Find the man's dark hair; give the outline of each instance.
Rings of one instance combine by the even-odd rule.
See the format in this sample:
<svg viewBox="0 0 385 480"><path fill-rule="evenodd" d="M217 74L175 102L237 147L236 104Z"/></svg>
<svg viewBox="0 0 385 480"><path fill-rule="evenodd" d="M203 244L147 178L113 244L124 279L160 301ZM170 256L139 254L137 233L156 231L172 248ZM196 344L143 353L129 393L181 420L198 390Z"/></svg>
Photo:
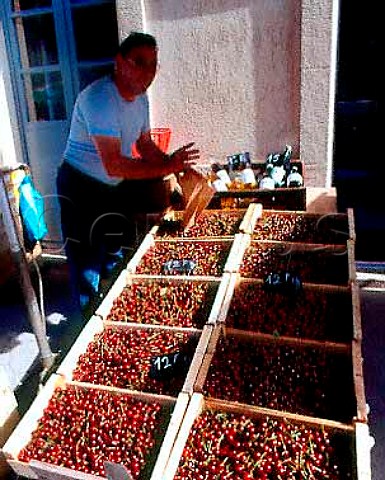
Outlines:
<svg viewBox="0 0 385 480"><path fill-rule="evenodd" d="M141 32L132 32L123 40L118 48L118 52L124 57L134 48L144 46L152 47L157 49L157 43L155 37L149 34Z"/></svg>

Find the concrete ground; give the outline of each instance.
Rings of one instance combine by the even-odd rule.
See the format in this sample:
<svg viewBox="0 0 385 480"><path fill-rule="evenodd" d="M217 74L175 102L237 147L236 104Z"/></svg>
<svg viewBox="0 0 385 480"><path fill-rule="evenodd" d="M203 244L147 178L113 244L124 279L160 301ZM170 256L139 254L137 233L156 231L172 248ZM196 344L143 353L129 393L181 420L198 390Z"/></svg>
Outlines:
<svg viewBox="0 0 385 480"><path fill-rule="evenodd" d="M385 372L383 366L385 362L385 290L372 290L369 283L362 283L367 286L361 289L361 302L363 333L364 374L367 402L370 408L369 420L371 433L375 440L375 445L372 450L372 480L383 480L385 468ZM11 282L0 287L0 364L8 373L9 381L18 401L21 414L27 409L37 391L39 380L39 366L37 345L26 316L23 297L17 283ZM68 272L66 262L45 261L41 267L44 287L45 310L48 320L48 333L52 350L59 353L59 359L64 357L82 327L84 320L76 314L76 310L70 300ZM5 480L16 480L15 474L10 473ZM36 277L32 273L34 285L38 285Z"/></svg>

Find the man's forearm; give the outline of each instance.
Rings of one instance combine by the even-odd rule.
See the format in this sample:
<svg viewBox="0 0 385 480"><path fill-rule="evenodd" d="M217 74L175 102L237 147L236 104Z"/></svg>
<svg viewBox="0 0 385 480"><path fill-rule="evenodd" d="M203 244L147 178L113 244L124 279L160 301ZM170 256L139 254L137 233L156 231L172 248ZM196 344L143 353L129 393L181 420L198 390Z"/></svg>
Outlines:
<svg viewBox="0 0 385 480"><path fill-rule="evenodd" d="M137 180L160 178L172 173L174 173L173 163L168 157L164 157L156 161L152 160L130 158L121 156L111 161L104 163L108 176L128 179Z"/></svg>

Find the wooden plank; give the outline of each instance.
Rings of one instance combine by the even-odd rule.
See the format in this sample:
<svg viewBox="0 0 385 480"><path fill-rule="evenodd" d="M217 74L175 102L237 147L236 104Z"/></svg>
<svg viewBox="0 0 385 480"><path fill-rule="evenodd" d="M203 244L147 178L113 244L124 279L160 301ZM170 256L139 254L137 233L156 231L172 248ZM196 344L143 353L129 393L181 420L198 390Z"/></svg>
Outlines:
<svg viewBox="0 0 385 480"><path fill-rule="evenodd" d="M350 239L355 242L356 240L355 220L354 215L354 211L352 208L348 208L347 211L348 222L349 234L349 239Z"/></svg>
<svg viewBox="0 0 385 480"><path fill-rule="evenodd" d="M168 460L166 468L163 475L162 480L173 480L177 471L182 453L194 422L201 412L203 407L203 396L199 394L194 394L191 399L186 412L178 435Z"/></svg>
<svg viewBox="0 0 385 480"><path fill-rule="evenodd" d="M262 204L258 203L251 203L248 207L239 228L240 232L247 234L252 234L253 231L258 218L262 217Z"/></svg>
<svg viewBox="0 0 385 480"><path fill-rule="evenodd" d="M222 311L223 305L224 300L225 300L231 279L232 274L224 273L220 282L218 290L208 319L207 324L214 325L218 323Z"/></svg>
<svg viewBox="0 0 385 480"><path fill-rule="evenodd" d="M351 286L352 304L353 326L353 338L359 342L363 340L362 327L361 307L360 290L357 281L353 281Z"/></svg>
<svg viewBox="0 0 385 480"><path fill-rule="evenodd" d="M235 235L233 243L227 259L226 263L224 267L224 273L231 273L238 272L243 259L244 254L248 245L250 241L250 236L245 234L240 233Z"/></svg>
<svg viewBox="0 0 385 480"><path fill-rule="evenodd" d="M175 443L183 421L188 405L190 397L185 393L180 393L176 403L161 446L150 480L158 480L162 479L173 447Z"/></svg>
<svg viewBox="0 0 385 480"><path fill-rule="evenodd" d="M72 373L76 366L80 355L85 352L88 345L93 339L96 334L102 332L105 327L101 318L93 315L87 323L79 335L69 351L57 369L57 374L62 375L69 381L72 377Z"/></svg>
<svg viewBox="0 0 385 480"><path fill-rule="evenodd" d="M240 280L240 276L239 273L231 273L229 280L228 285L222 305L220 313L218 317L217 323L224 323L226 320L233 296L236 288L239 284Z"/></svg>
<svg viewBox="0 0 385 480"><path fill-rule="evenodd" d="M224 328L223 328L222 324L218 324L213 327L213 329L209 344L207 348L207 352L210 353L215 352L217 344L221 335L223 335Z"/></svg>
<svg viewBox="0 0 385 480"><path fill-rule="evenodd" d="M363 369L362 346L361 341L353 340L352 345L352 357L353 371L354 389L357 402L357 420L363 422L368 423L367 408L365 390Z"/></svg>
<svg viewBox="0 0 385 480"><path fill-rule="evenodd" d="M201 180L199 182L194 189L189 200L186 205L182 221L183 226L187 228L195 223L195 220L203 210L207 207L211 200L216 190L210 185L208 183L206 178L202 176Z"/></svg>
<svg viewBox="0 0 385 480"><path fill-rule="evenodd" d="M178 182L182 189L184 203L186 206L197 187L198 189L203 181L208 182L204 175L200 172L194 169L190 169L184 172L179 175Z"/></svg>
<svg viewBox="0 0 385 480"><path fill-rule="evenodd" d="M261 416L265 416L283 419L284 418L297 422L299 422L318 427L325 427L338 430L350 432L354 432L354 426L340 422L316 417L298 414L262 407L244 404L236 402L232 402L225 400L205 398L204 397L205 407L215 410L243 414L247 415L253 418L260 418Z"/></svg>
<svg viewBox="0 0 385 480"><path fill-rule="evenodd" d="M191 390L195 393L202 393L209 369L211 365L215 352L214 350L209 351L207 350L203 357L193 385Z"/></svg>
<svg viewBox="0 0 385 480"><path fill-rule="evenodd" d="M232 337L246 341L260 343L264 343L288 345L299 348L316 348L326 350L333 352L339 352L347 354L351 352L351 345L348 343L313 340L311 339L299 337L277 336L273 334L269 334L244 330L229 328L222 324L221 329L221 334L225 337Z"/></svg>
<svg viewBox="0 0 385 480"><path fill-rule="evenodd" d="M149 234L147 234L144 238L141 244L133 256L128 263L126 269L128 273L135 273L137 267L142 258L148 250L148 249L154 245L155 241L153 235Z"/></svg>
<svg viewBox="0 0 385 480"><path fill-rule="evenodd" d="M210 341L213 329L213 325L206 325L203 330L202 335L201 335L190 366L183 386L182 391L189 395L192 395L194 390L194 386L198 375Z"/></svg>
<svg viewBox="0 0 385 480"><path fill-rule="evenodd" d="M355 242L352 240L348 240L347 243L348 262L349 274L349 281L352 282L356 281L357 277L356 273L355 258Z"/></svg>

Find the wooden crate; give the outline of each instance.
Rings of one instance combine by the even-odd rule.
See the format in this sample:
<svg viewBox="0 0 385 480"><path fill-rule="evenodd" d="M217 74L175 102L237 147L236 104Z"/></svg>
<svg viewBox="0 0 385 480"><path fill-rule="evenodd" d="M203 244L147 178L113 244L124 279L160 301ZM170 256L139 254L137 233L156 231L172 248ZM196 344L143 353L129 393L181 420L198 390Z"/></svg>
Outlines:
<svg viewBox="0 0 385 480"><path fill-rule="evenodd" d="M158 480L162 477L165 467L185 413L189 399L186 394L181 393L177 399L170 397L132 392L106 387L83 385L76 382L66 382L62 376L53 374L33 402L4 446L3 451L8 463L17 475L33 479L68 480L76 479L87 480L101 480L105 477L95 476L63 467L60 467L43 462L34 461L27 463L19 460L18 455L31 439L33 432L36 428L53 394L56 387L68 388L66 386L73 386L84 389L91 389L108 392L116 395L128 393L130 397L149 403L157 402L169 411L169 417L164 434L156 447L157 453L150 461L153 467L147 478L151 480Z"/></svg>
<svg viewBox="0 0 385 480"><path fill-rule="evenodd" d="M244 234L236 234L234 239L225 238L181 239L157 240L149 233L144 239L137 251L127 265L128 273L160 275L164 274L163 266L167 261L174 260L192 260L196 262L197 266L192 275L176 275L174 276L189 277L193 276L206 277L218 277L222 276L224 272L232 271L232 266L229 264L234 248L238 248L238 239Z"/></svg>
<svg viewBox="0 0 385 480"><path fill-rule="evenodd" d="M371 480L370 453L373 442L367 425L359 423L348 425L316 418L290 414L251 406L204 398L201 394L194 394L190 402L177 438L172 451L162 480L174 480L186 445L195 420L204 412L208 410L220 413L231 413L244 415L253 420L264 419L270 419L289 422L295 425L304 425L313 428L328 431L333 446L342 440L343 452L348 454L340 457L344 467L351 470L353 480Z"/></svg>
<svg viewBox="0 0 385 480"><path fill-rule="evenodd" d="M354 339L362 339L359 298L356 285L342 286L304 283L300 292L291 294L287 293L270 291L265 288L263 280L259 279L242 278L239 274L231 274L218 319L219 323L224 323L227 327L269 334L289 336L335 342L350 342Z"/></svg>
<svg viewBox="0 0 385 480"><path fill-rule="evenodd" d="M180 390L171 396L175 396L180 392L192 391L191 385L195 383L196 378L198 371L198 367L201 363L209 341L211 337L212 325L207 325L201 330L190 328L192 329L173 328L161 326L129 324L103 321L100 317L93 316L88 322L64 359L57 369L57 373L63 376L67 381L71 381L75 380L74 373L82 354L86 352L88 347L94 342L96 335L108 330L122 330L126 332L147 332L149 335L163 332L175 334L176 333L184 333L187 339L193 341L195 347L193 351L190 364L185 377L178 377L178 380L181 385ZM176 381L167 386L171 388L176 388L177 383ZM146 346L150 352L153 344L149 343ZM128 389L133 392L134 388L124 387L120 387L120 389ZM139 392L145 391L145 385ZM149 389L146 393L153 393ZM156 351L153 355L156 356ZM85 381L83 383L89 383Z"/></svg>
<svg viewBox="0 0 385 480"><path fill-rule="evenodd" d="M272 190L265 190L257 188L243 189L230 189L224 192L216 192L208 207L218 209L221 208L245 208L251 203L261 203L265 209L286 210L291 210L306 211L306 188L303 186L292 188L276 188ZM256 176L264 171L265 167L265 162L256 162L252 164L252 168ZM304 163L299 160L291 160L291 166L297 166L299 171L305 180ZM227 170L227 166L222 166Z"/></svg>
<svg viewBox="0 0 385 480"><path fill-rule="evenodd" d="M362 370L360 370L360 343L355 341L345 344L263 334L231 329L218 325L214 330L194 386L194 392L204 393L212 397L286 411L293 413L314 416L349 423L358 420L367 423L367 415ZM228 391L207 391L207 382L210 377L221 384L223 377L223 385ZM229 365L229 375L225 379L221 364L213 369L217 359ZM259 389L254 388L261 381ZM222 348L222 342L227 342ZM289 388L294 388L290 394Z"/></svg>
<svg viewBox="0 0 385 480"><path fill-rule="evenodd" d="M314 283L319 284L342 285L346 286L356 279L354 248L355 250L355 241L347 240L347 245L328 245L306 244L292 242L266 241L252 240L251 235L245 235L246 239L243 243L243 251L238 271L242 277L265 279L268 274L283 271L293 272L300 277L303 283Z"/></svg>
<svg viewBox="0 0 385 480"><path fill-rule="evenodd" d="M112 321L118 320L133 325L157 324L171 327L174 326L180 328L184 327L180 319L186 313L180 301L180 295L183 290L183 285L187 285L190 292L194 296L194 285L204 285L207 290L202 301L197 302L196 309L191 318L192 325L188 327L201 329L205 323L215 323L223 301L229 279L228 275L224 275L220 278L216 277L184 277L128 274L124 272L117 280L95 313L95 315L100 316L103 320ZM132 295L129 302L135 302L143 307L136 313L141 318L126 318L129 314L128 309L123 307L123 299ZM146 306L159 305L159 318L155 319L155 314L148 319L139 313L144 311ZM114 318L114 312L118 311L121 302L123 311L121 320ZM132 290L136 287L142 287L140 298L136 298ZM146 288L153 285L153 291L150 298L146 292ZM171 320L166 320L164 314L162 320L161 315L164 310Z"/></svg>
<svg viewBox="0 0 385 480"><path fill-rule="evenodd" d="M214 237L227 238L233 238L236 233L252 233L257 218L262 214L262 205L253 203L246 209L221 210L207 209L201 212L191 227L184 229L180 224L183 217L184 211L172 211L167 213L164 217L162 222L152 228L149 232L156 238L210 238Z"/></svg>
<svg viewBox="0 0 385 480"><path fill-rule="evenodd" d="M353 210L349 208L346 213L337 213L333 212L325 213L313 213L293 211L284 211L268 210L264 209L261 216L258 219L252 232L252 237L256 240L268 240L294 242L302 243L346 245L347 241L356 239Z"/></svg>

